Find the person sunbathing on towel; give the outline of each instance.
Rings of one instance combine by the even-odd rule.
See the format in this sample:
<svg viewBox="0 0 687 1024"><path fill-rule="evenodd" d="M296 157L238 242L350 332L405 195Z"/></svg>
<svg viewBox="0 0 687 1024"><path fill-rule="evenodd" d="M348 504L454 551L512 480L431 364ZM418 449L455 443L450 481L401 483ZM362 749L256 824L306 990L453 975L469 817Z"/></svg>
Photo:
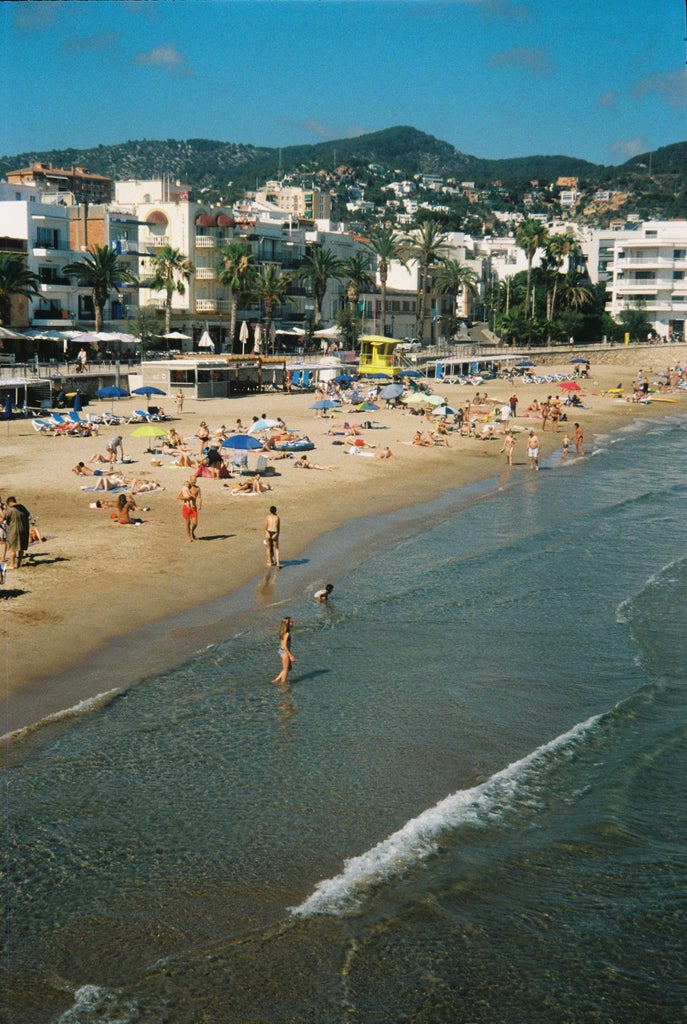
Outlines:
<svg viewBox="0 0 687 1024"><path fill-rule="evenodd" d="M294 464L295 468L301 468L325 471L333 471L338 467L332 466L323 466L311 463L310 462L304 453Z"/></svg>
<svg viewBox="0 0 687 1024"><path fill-rule="evenodd" d="M233 488L231 494L263 493L272 490L271 485L261 480L260 474L256 474L252 480L240 484Z"/></svg>
<svg viewBox="0 0 687 1024"><path fill-rule="evenodd" d="M82 462L80 462L71 470L78 475L97 476L106 476L111 474L114 470L95 470L86 465Z"/></svg>

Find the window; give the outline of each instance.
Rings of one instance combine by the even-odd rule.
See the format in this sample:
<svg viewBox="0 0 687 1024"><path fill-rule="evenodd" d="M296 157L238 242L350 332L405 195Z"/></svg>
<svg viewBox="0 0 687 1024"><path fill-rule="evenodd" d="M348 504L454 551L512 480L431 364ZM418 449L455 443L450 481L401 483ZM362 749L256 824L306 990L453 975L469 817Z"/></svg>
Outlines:
<svg viewBox="0 0 687 1024"><path fill-rule="evenodd" d="M37 246L40 248L51 248L55 249L59 248L59 230L43 227L39 227L37 230Z"/></svg>
<svg viewBox="0 0 687 1024"><path fill-rule="evenodd" d="M637 271L635 274L635 280L640 281L655 281L655 272L651 271Z"/></svg>
<svg viewBox="0 0 687 1024"><path fill-rule="evenodd" d="M673 271L673 280L676 281L680 281L684 280L685 276L685 275L684 271Z"/></svg>
<svg viewBox="0 0 687 1024"><path fill-rule="evenodd" d="M686 258L687 250L683 249L675 249L672 257L676 260L682 260Z"/></svg>

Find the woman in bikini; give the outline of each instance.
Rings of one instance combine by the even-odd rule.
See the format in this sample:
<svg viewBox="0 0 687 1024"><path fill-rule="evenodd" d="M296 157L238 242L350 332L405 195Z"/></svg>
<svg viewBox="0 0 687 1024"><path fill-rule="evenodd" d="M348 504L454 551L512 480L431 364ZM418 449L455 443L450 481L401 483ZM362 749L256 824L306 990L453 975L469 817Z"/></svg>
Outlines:
<svg viewBox="0 0 687 1024"><path fill-rule="evenodd" d="M295 660L291 650L291 631L293 627L293 619L290 617L285 617L281 620L279 634L279 647L278 651L281 662L281 671L273 681L274 682L282 685L286 685L291 667Z"/></svg>
<svg viewBox="0 0 687 1024"><path fill-rule="evenodd" d="M275 506L271 506L264 523L265 537L265 543L267 550L267 565L272 566L280 567L279 539L280 529L280 520Z"/></svg>

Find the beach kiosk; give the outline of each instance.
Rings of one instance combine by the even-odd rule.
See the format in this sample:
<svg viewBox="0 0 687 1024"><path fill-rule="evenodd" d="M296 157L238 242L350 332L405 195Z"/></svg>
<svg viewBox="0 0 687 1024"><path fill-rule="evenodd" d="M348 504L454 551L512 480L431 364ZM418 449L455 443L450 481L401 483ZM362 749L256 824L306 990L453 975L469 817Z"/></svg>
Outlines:
<svg viewBox="0 0 687 1024"><path fill-rule="evenodd" d="M395 353L396 347L401 343L400 339L396 339L375 335L360 336L360 356L358 368L360 375L370 375L382 373L391 376L403 376L404 368L399 365L399 360Z"/></svg>

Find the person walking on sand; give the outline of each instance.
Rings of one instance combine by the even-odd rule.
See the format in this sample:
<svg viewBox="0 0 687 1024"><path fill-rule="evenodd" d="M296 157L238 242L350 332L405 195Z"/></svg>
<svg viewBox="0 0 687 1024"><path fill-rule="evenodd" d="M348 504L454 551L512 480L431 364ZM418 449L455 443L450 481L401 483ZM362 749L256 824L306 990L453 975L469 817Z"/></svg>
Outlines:
<svg viewBox="0 0 687 1024"><path fill-rule="evenodd" d="M291 650L291 632L293 628L293 619L290 617L285 617L281 620L279 632L279 647L278 651L281 662L281 671L275 678L273 682L283 685L287 684L289 674L291 667L295 660Z"/></svg>
<svg viewBox="0 0 687 1024"><path fill-rule="evenodd" d="M583 431L579 423L574 423L574 437L576 454L584 456L585 454L583 440Z"/></svg>
<svg viewBox="0 0 687 1024"><path fill-rule="evenodd" d="M528 453L530 468L534 470L539 470L539 453L540 443L536 434L531 430L528 437Z"/></svg>
<svg viewBox="0 0 687 1024"><path fill-rule="evenodd" d="M267 565L272 566L281 567L279 547L280 525L280 519L275 506L271 506L268 513L265 518L264 525L265 535L264 540L267 550Z"/></svg>
<svg viewBox="0 0 687 1024"><path fill-rule="evenodd" d="M510 467L512 464L512 459L515 440L514 434L510 430L506 432L504 440L504 445L500 451L506 453L506 462Z"/></svg>
<svg viewBox="0 0 687 1024"><path fill-rule="evenodd" d="M186 528L187 539L190 543L196 539L196 532L198 521L198 516L199 508L202 507L202 499L200 489L193 480L189 480L184 484L176 499L182 501L182 516L184 520Z"/></svg>
<svg viewBox="0 0 687 1024"><path fill-rule="evenodd" d="M184 394L182 390L179 390L176 394L175 398L177 414L180 416L183 414Z"/></svg>

